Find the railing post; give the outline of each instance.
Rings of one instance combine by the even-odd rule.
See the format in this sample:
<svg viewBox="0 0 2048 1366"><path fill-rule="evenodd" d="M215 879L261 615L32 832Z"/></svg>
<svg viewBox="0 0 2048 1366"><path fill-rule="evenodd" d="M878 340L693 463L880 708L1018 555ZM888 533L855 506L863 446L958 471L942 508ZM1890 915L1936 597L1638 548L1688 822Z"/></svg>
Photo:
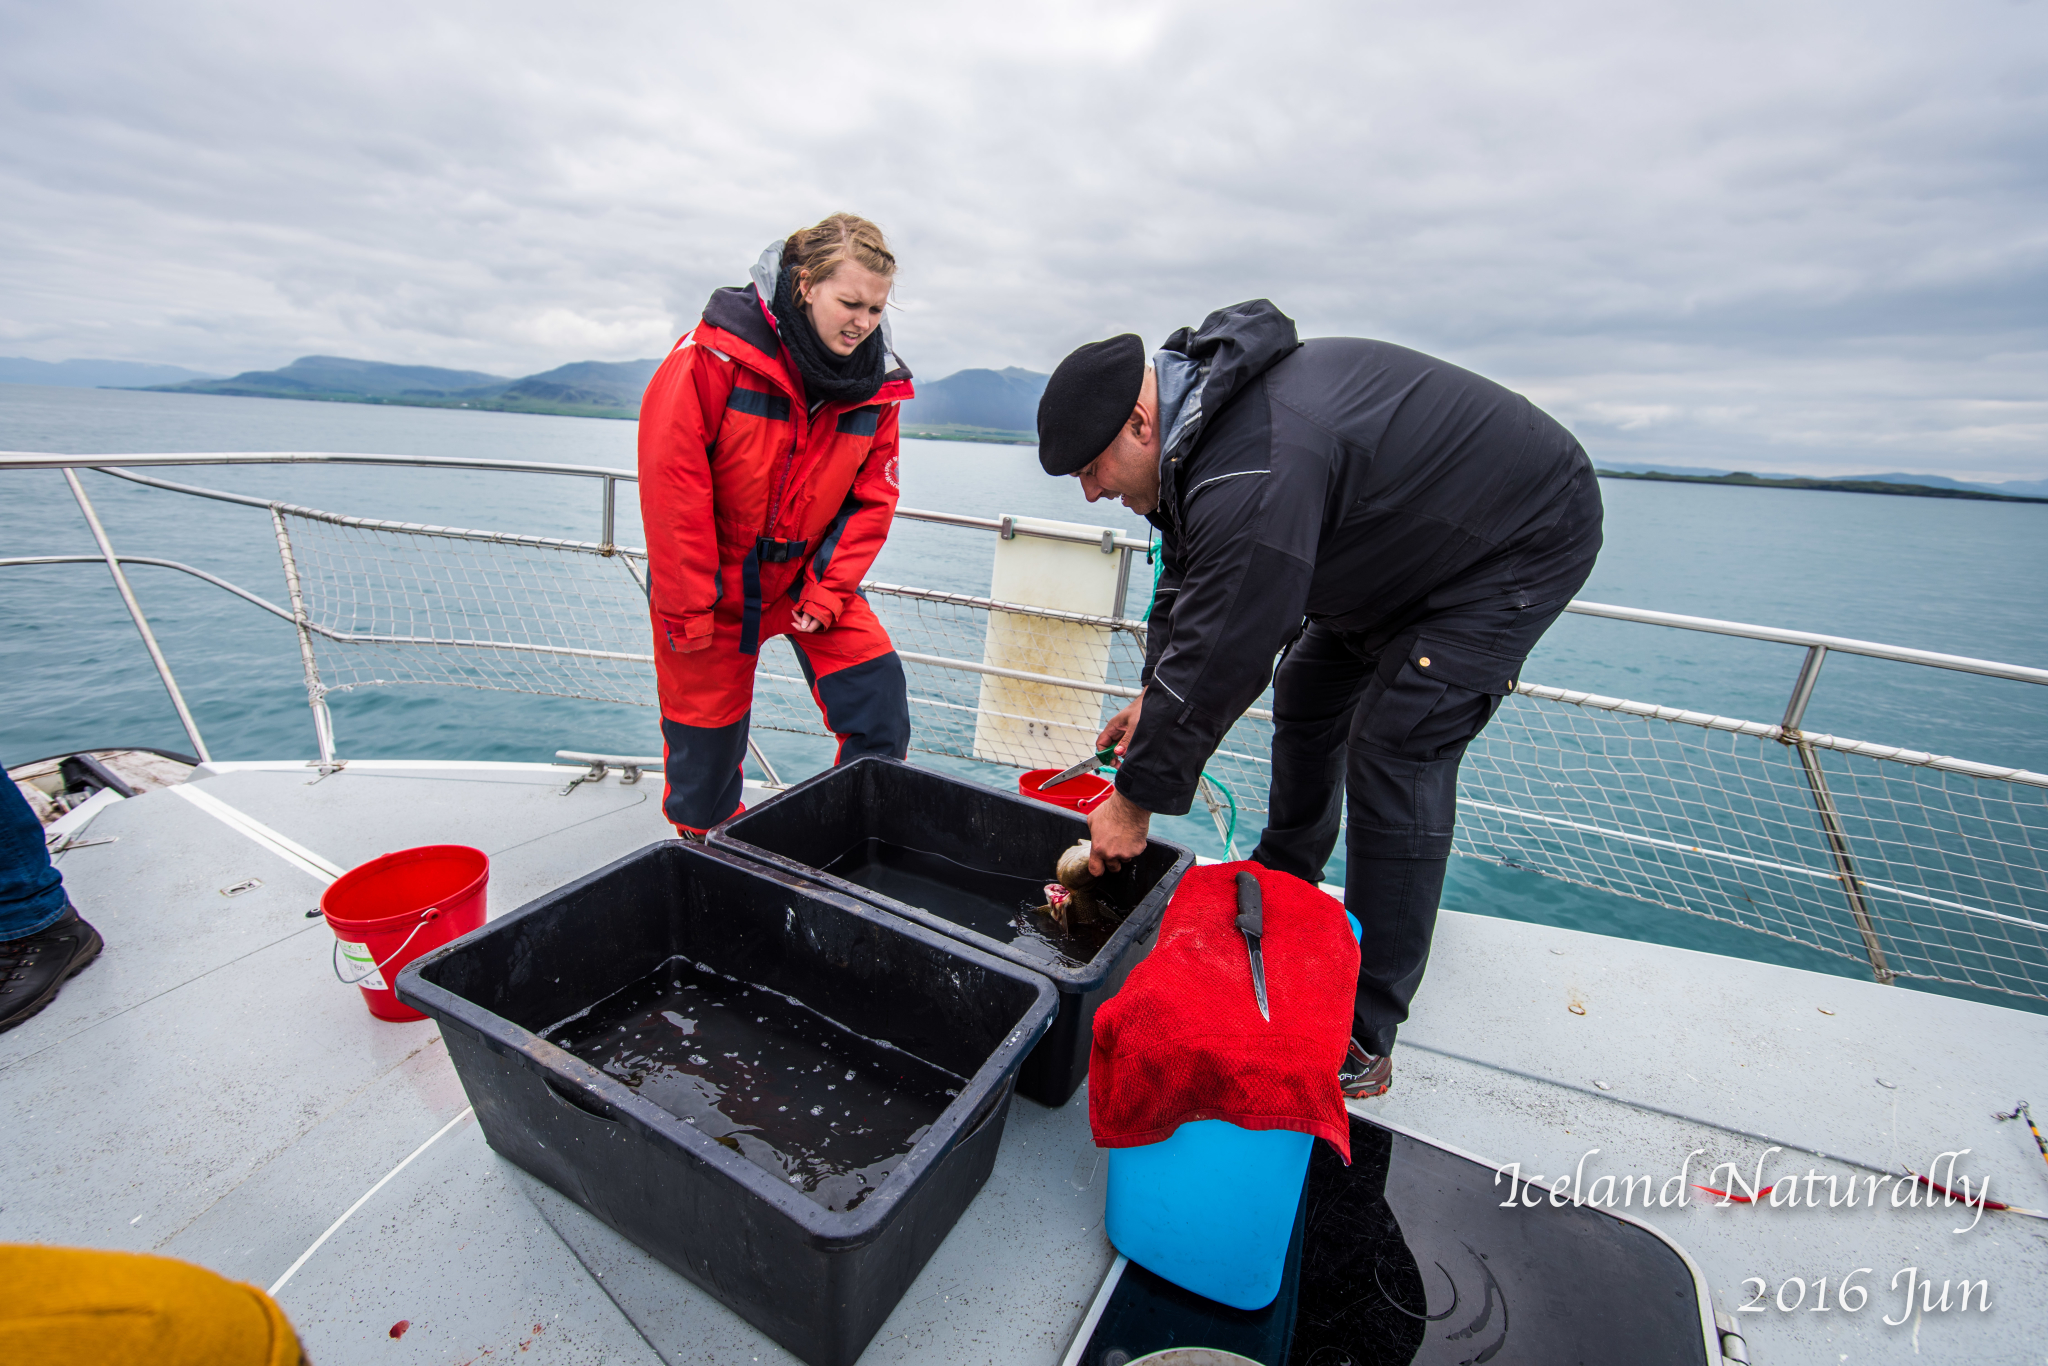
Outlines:
<svg viewBox="0 0 2048 1366"><path fill-rule="evenodd" d="M747 742L747 749L763 772L768 786L779 788L784 785L774 767L763 750L750 733Z"/></svg>
<svg viewBox="0 0 2048 1366"><path fill-rule="evenodd" d="M324 776L341 768L335 757L335 742L331 713L325 701L325 689L320 680L298 571L288 532L279 507L273 503L271 512L301 653L303 675L316 730L320 771Z"/></svg>
<svg viewBox="0 0 2048 1366"><path fill-rule="evenodd" d="M1889 967L1850 848L1849 841L1814 747L1806 742L1799 727L1815 689L1827 653L1826 646L1809 646L1781 724L1781 740L1796 749L1841 884L1878 983L1894 983L1897 974Z"/></svg>
<svg viewBox="0 0 2048 1366"><path fill-rule="evenodd" d="M111 573L116 586L137 628L197 756L204 762L210 762L210 755L174 677L91 503L73 469L66 467L63 474Z"/></svg>
<svg viewBox="0 0 2048 1366"><path fill-rule="evenodd" d="M1126 606L1127 594L1131 574L1134 550L1126 546L1121 552L1118 575L1113 598L1113 615L1119 618L1127 618Z"/></svg>
<svg viewBox="0 0 2048 1366"><path fill-rule="evenodd" d="M1837 870L1838 876L1861 936L1876 980L1889 985L1897 975L1889 966L1873 922L1863 888L1851 855L1847 837L1814 749L1811 745L1794 740L1794 745L1803 766Z"/></svg>
<svg viewBox="0 0 2048 1366"><path fill-rule="evenodd" d="M607 557L615 555L616 480L608 475L602 478L602 521L600 541L600 553Z"/></svg>
<svg viewBox="0 0 2048 1366"><path fill-rule="evenodd" d="M1781 724L1782 728L1789 733L1800 729L1805 711L1810 703L1827 651L1825 646L1815 645L1808 648Z"/></svg>

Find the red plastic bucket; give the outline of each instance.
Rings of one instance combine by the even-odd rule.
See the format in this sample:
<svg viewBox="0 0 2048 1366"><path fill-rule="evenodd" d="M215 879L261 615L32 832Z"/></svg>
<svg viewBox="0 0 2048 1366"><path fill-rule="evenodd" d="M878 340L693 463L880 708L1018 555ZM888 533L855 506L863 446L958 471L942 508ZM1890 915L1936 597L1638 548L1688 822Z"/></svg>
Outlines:
<svg viewBox="0 0 2048 1366"><path fill-rule="evenodd" d="M428 1017L398 1002L392 987L398 972L410 961L483 925L490 859L481 850L459 845L434 845L388 853L348 871L327 888L319 904L337 940L333 953L336 978L360 989L372 1016L389 1021L419 1021Z"/></svg>
<svg viewBox="0 0 2048 1366"><path fill-rule="evenodd" d="M1019 779L1019 791L1022 795L1085 814L1093 811L1114 789L1113 782L1098 775L1082 775L1063 782L1046 791L1038 791L1038 786L1062 771L1056 768L1045 768L1026 773Z"/></svg>

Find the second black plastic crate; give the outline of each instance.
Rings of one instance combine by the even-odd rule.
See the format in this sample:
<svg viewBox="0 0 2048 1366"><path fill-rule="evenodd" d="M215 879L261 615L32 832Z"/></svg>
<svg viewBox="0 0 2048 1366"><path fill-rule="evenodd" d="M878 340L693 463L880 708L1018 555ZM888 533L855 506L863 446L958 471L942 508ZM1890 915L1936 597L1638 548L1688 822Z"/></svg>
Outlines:
<svg viewBox="0 0 2048 1366"><path fill-rule="evenodd" d="M1175 885L1194 859L1186 848L1154 838L1141 856L1099 885L1103 894L1130 911L1121 925L1087 963L1076 966L1052 962L956 921L940 910L908 903L823 871L868 840L908 847L989 872L1041 884L1052 879L1058 854L1088 834L1085 818L1048 804L966 782L932 770L884 759L866 758L822 772L714 829L710 843L853 896L1049 977L1059 990L1059 1015L1020 1073L1017 1090L1032 1100L1055 1108L1069 1100L1086 1076L1095 1010L1116 992L1147 950Z"/></svg>
<svg viewBox="0 0 2048 1366"><path fill-rule="evenodd" d="M772 869L676 840L653 845L542 897L406 967L396 982L400 999L435 1018L489 1144L713 1295L812 1366L847 1366L855 1360L987 1179L996 1157L1018 1068L1056 1011L1056 995L1048 981L924 928ZM605 998L640 980L666 985L668 964L677 982L744 984L895 1056L893 1049L956 1075L957 1092L910 1144L850 1207L837 1210L800 1188L802 1172L770 1172L749 1144L767 1129L699 1127L650 1097L652 1077L600 1068L542 1036L545 1031L575 1044L575 1020L605 1018ZM790 1086L772 1067L742 1091ZM649 1015L705 1032L712 1022ZM758 1108L764 1123L782 1122L772 1109L778 1093Z"/></svg>

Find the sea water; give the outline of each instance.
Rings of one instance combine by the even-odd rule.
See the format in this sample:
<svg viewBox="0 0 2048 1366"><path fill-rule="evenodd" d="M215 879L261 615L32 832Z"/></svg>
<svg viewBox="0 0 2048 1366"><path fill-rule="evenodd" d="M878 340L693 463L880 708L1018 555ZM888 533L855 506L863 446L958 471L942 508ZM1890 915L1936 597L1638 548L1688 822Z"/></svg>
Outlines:
<svg viewBox="0 0 2048 1366"><path fill-rule="evenodd" d="M857 1209L901 1162L960 1091L962 1079L901 1049L861 1036L783 993L719 973L680 956L541 1034L833 1211Z"/></svg>
<svg viewBox="0 0 2048 1366"><path fill-rule="evenodd" d="M2048 506L1605 480L1606 544L1584 599L1829 633L2037 666L2048 665ZM73 452L331 450L635 465L634 423L520 414L0 385L0 449ZM0 754L9 764L86 747L187 744L104 568L91 564L0 569ZM130 575L211 746L220 758L267 758L312 752L310 719L290 625L175 571L136 566ZM377 686L330 698L344 751L352 756L548 760L560 748L627 754L660 752L652 710L513 693ZM1773 723L1782 715L1803 650L1725 637L1567 615L1541 641L1523 674L1529 681ZM1806 718L1811 729L2000 765L2048 770L2048 688L1833 654ZM596 481L439 471L296 466L159 470L159 476L368 516L594 539L601 497ZM1867 969L1792 944L1512 868L1454 859L1445 905L1860 976ZM81 475L121 553L183 560L281 603L287 596L265 511L178 497L88 472ZM1007 512L1107 525L1143 538L1148 528L1114 503L1085 504L1074 481L1045 478L1031 448L906 441L901 459L902 505L992 516ZM93 542L59 472L0 474L0 555L95 554ZM881 580L982 594L989 585L993 539L937 525L899 522L872 573ZM768 731L757 737L786 778L831 762L830 740ZM1207 816L1156 820L1154 832L1214 855L1222 849ZM989 766L934 759L949 771L1007 788L1015 775ZM618 539L640 540L635 497L622 490ZM1142 565L1129 610L1145 602ZM1325 875L1343 881L1341 849Z"/></svg>

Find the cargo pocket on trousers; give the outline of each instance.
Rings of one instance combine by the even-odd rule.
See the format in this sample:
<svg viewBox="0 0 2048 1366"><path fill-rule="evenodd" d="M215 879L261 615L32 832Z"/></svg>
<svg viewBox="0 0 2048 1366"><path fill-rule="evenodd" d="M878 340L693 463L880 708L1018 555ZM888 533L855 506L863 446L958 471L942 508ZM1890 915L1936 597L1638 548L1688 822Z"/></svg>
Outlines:
<svg viewBox="0 0 2048 1366"><path fill-rule="evenodd" d="M660 619L667 648L679 652L708 642L713 633L714 623L711 612L702 612L689 617L675 617L660 613Z"/></svg>
<svg viewBox="0 0 2048 1366"><path fill-rule="evenodd" d="M1410 645L1397 672L1376 698L1369 696L1356 738L1389 752L1427 760L1468 741L1493 717L1505 695L1511 692L1522 661L1445 640L1421 637Z"/></svg>

